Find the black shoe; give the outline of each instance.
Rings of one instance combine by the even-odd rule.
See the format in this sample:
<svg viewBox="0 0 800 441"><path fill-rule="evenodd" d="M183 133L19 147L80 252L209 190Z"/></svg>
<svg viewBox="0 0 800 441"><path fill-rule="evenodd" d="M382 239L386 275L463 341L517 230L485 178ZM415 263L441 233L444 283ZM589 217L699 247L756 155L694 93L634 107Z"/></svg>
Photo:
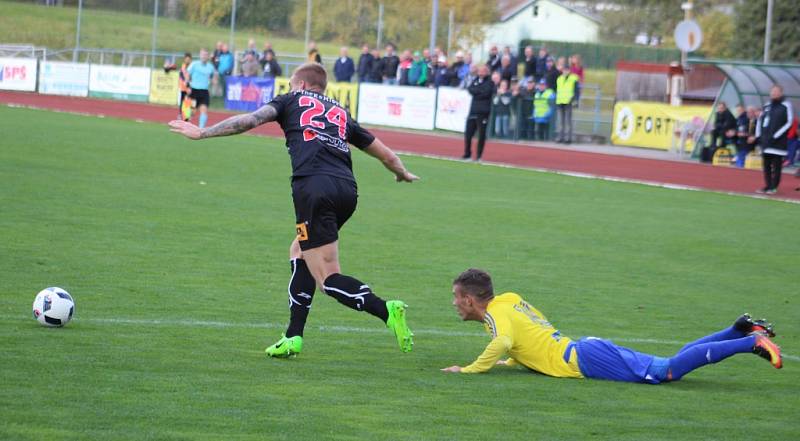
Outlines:
<svg viewBox="0 0 800 441"><path fill-rule="evenodd" d="M472 155L464 155L460 158L463 160L470 160L471 156Z"/></svg>
<svg viewBox="0 0 800 441"><path fill-rule="evenodd" d="M745 313L736 320L733 325L734 329L747 334L757 333L771 337L775 337L774 325L766 321L766 319L753 320L751 316L747 313Z"/></svg>

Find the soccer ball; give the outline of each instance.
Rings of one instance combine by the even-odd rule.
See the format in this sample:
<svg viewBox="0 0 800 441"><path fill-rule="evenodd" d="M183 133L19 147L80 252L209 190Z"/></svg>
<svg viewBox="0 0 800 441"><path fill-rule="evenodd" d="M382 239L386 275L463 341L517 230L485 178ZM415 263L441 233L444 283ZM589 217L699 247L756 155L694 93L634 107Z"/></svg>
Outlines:
<svg viewBox="0 0 800 441"><path fill-rule="evenodd" d="M75 306L74 301L70 294L61 288L55 287L51 287L45 289L38 293L33 303L33 316L40 324L50 327L60 327L66 325L71 319L73 315Z"/></svg>

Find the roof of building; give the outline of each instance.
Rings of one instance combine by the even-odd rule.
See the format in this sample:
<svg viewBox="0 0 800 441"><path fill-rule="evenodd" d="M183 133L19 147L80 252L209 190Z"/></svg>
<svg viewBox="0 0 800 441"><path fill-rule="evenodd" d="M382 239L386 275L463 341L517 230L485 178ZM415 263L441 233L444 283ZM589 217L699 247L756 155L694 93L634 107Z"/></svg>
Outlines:
<svg viewBox="0 0 800 441"><path fill-rule="evenodd" d="M500 21L504 22L510 19L530 6L540 1L548 1L587 18L598 23L601 23L601 19L595 15L590 13L589 12L569 5L559 0L497 0Z"/></svg>
<svg viewBox="0 0 800 441"><path fill-rule="evenodd" d="M711 65L723 72L739 97L741 103L758 106L769 101L770 88L775 84L781 85L785 96L792 101L794 106L800 105L800 64L759 63L724 60L694 59L688 59L689 64Z"/></svg>

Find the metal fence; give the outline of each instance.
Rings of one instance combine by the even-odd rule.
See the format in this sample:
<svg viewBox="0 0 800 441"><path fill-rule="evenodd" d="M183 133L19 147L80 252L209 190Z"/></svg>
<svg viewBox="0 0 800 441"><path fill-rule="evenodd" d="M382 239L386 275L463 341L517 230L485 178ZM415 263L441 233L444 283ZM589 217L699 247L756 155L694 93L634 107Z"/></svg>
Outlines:
<svg viewBox="0 0 800 441"><path fill-rule="evenodd" d="M42 59L46 55L47 49L44 48L26 44L0 44L0 57L7 57L11 58L15 57L36 58Z"/></svg>
<svg viewBox="0 0 800 441"><path fill-rule="evenodd" d="M12 57L35 58L41 61L64 61L123 66L160 67L166 63L181 62L184 52L134 50L107 48L75 48L53 49L24 44L0 44L0 57ZM275 56L283 70L283 76L289 76L293 69L305 62L307 58L305 54L285 53L278 52ZM322 62L330 71L335 63L336 57L322 57ZM237 51L234 56L235 60L234 72L238 72L238 65L243 58L244 51ZM199 57L198 53L192 56Z"/></svg>
<svg viewBox="0 0 800 441"><path fill-rule="evenodd" d="M577 105L573 109L573 133L576 139L600 143L607 142L611 132L613 115L614 97L603 94L599 84L583 84ZM491 115L488 129L488 136L495 139L522 140L535 140L535 124L530 120L533 108L532 97L515 98L512 104L508 136L499 136L496 129L494 110ZM554 140L558 121L557 112L554 112L549 125L548 140Z"/></svg>
<svg viewBox="0 0 800 441"><path fill-rule="evenodd" d="M524 46L531 45L535 50L544 45L550 53L563 55L567 56L577 54L581 56L584 66L589 66L600 69L615 69L617 61L623 60L662 63L667 63L680 60L680 50L668 48L657 48L645 46L610 44L568 42L533 40L521 40L519 54L520 59L524 59Z"/></svg>

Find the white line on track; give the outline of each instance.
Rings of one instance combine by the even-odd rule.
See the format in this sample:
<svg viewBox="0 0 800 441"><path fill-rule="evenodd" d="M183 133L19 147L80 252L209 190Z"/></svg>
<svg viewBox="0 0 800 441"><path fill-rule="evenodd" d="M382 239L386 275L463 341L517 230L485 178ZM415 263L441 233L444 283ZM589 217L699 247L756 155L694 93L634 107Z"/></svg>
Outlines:
<svg viewBox="0 0 800 441"><path fill-rule="evenodd" d="M272 323L268 322L256 323L231 322L198 320L146 319L107 318L76 318L75 322L116 325L139 325L162 326L199 327L222 329L223 328L268 329L283 329L286 325L282 323ZM387 331L380 327L367 328L331 325L333 326L323 326L308 327L323 333L350 333L383 334ZM478 332L452 331L444 329L428 328L419 329L414 327L414 333L418 336L424 336L428 335L454 337L485 337L489 334ZM625 343L645 343L663 345L682 345L686 343L682 341L641 338L630 338L621 337L609 339L613 341ZM783 353L783 358L787 360L800 361L800 357ZM0 316L3 319L19 319L21 316Z"/></svg>

